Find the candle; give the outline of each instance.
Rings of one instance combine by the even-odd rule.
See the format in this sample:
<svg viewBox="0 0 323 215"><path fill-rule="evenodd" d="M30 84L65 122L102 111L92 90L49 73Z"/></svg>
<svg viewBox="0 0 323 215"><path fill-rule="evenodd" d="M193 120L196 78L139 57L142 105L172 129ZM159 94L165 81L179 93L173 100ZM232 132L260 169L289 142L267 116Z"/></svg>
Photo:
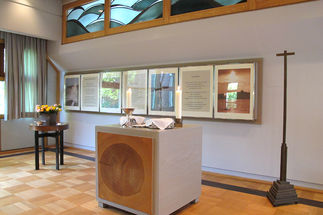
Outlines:
<svg viewBox="0 0 323 215"><path fill-rule="evenodd" d="M180 87L179 85L177 91L176 89L175 104L175 111L176 119L181 119L182 117L182 92L180 88Z"/></svg>
<svg viewBox="0 0 323 215"><path fill-rule="evenodd" d="M130 87L127 91L126 96L126 107L128 107L128 108L132 106L132 91Z"/></svg>

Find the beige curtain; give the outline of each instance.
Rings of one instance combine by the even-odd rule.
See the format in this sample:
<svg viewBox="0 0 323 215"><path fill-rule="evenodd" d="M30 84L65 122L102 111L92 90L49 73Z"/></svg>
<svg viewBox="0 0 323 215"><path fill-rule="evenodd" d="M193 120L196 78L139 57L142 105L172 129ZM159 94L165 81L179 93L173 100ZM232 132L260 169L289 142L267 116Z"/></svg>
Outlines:
<svg viewBox="0 0 323 215"><path fill-rule="evenodd" d="M42 39L35 38L4 32L0 32L0 38L5 40L5 63L6 85L6 104L5 115L6 119L15 119L23 117L36 117L35 108L36 104L45 104L47 99L47 70L46 53L47 41Z"/></svg>

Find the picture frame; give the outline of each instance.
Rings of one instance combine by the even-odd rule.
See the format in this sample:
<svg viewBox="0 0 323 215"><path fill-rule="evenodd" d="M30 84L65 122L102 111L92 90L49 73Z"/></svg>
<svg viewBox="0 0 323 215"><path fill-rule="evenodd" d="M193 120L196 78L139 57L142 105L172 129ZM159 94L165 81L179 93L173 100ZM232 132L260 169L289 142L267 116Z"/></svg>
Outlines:
<svg viewBox="0 0 323 215"><path fill-rule="evenodd" d="M171 68L167 68L149 69L149 76L148 99L148 114L150 115L173 116L175 116L175 93L177 89L178 85L178 67L173 67Z"/></svg>
<svg viewBox="0 0 323 215"><path fill-rule="evenodd" d="M180 85L182 89L182 113L184 117L209 118L213 117L213 82L214 65L204 65L206 66L201 66L179 67Z"/></svg>
<svg viewBox="0 0 323 215"><path fill-rule="evenodd" d="M108 71L106 72L101 72L100 75L100 112L111 113L121 113L122 97L122 72L120 71Z"/></svg>
<svg viewBox="0 0 323 215"><path fill-rule="evenodd" d="M126 92L127 92L129 88L131 88L132 94L131 101L132 99L132 107L135 108L133 114L147 114L147 79L148 71L147 69L144 69L140 70L133 70L125 71L123 72L122 101L122 107L125 108L126 106Z"/></svg>
<svg viewBox="0 0 323 215"><path fill-rule="evenodd" d="M82 74L81 77L81 111L99 112L99 88L100 74L98 73L95 73L91 74Z"/></svg>
<svg viewBox="0 0 323 215"><path fill-rule="evenodd" d="M214 94L214 118L217 119L247 120L256 120L256 107L255 103L256 93L256 63L243 63L239 64L231 64L215 65L214 84L215 93Z"/></svg>
<svg viewBox="0 0 323 215"><path fill-rule="evenodd" d="M80 75L66 75L64 78L64 109L69 110L80 110Z"/></svg>

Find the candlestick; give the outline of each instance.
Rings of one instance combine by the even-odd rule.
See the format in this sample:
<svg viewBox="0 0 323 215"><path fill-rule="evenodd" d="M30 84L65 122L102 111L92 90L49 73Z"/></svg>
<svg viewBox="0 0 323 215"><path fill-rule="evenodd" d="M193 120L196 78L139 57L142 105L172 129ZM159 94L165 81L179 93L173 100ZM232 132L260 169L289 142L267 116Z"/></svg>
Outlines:
<svg viewBox="0 0 323 215"><path fill-rule="evenodd" d="M182 117L182 92L179 85L177 91L176 89L175 104L175 113L176 119L181 119Z"/></svg>
<svg viewBox="0 0 323 215"><path fill-rule="evenodd" d="M126 96L126 107L128 107L128 108L132 106L132 91L130 87L127 91Z"/></svg>

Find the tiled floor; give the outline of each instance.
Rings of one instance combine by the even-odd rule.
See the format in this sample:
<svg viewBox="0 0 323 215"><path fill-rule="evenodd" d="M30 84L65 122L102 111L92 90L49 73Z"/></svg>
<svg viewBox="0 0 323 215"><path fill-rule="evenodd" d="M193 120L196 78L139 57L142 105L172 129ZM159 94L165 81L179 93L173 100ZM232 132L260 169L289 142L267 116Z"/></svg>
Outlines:
<svg viewBox="0 0 323 215"><path fill-rule="evenodd" d="M0 158L0 215L7 214L11 215L20 214L28 214L32 215L47 214L69 214L73 215L92 214L106 214L111 215L128 213L112 208L103 209L98 207L95 197L95 162L86 159L78 158L73 156L65 155L65 165L61 166L61 170L57 171L55 168L55 153L48 151L46 154L46 166L40 165L40 170L34 171L34 157L33 153L11 157ZM311 214L316 215L323 214L323 208L309 206L302 204L278 207L274 208L265 197L254 195L203 185L201 198L199 203L193 205L189 205L177 212L177 214L190 215L197 214L201 215L244 214L267 214L271 215L284 214ZM94 152L74 149L67 149L67 151L92 157L94 157ZM317 194L316 198L320 201L323 194ZM238 183L231 179L226 181L234 184ZM241 183L247 186L256 186L255 184ZM262 189L261 183L257 188ZM222 180L216 177L213 180ZM203 176L211 180L209 176ZM263 189L267 189L265 185Z"/></svg>

